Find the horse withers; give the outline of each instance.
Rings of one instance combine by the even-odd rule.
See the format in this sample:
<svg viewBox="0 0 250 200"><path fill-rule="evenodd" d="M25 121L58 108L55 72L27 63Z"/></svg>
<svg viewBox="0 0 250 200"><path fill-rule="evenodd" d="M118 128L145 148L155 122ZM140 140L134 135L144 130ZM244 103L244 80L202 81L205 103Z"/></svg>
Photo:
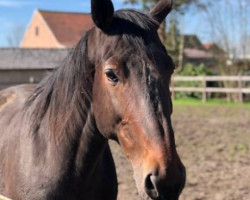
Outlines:
<svg viewBox="0 0 250 200"><path fill-rule="evenodd" d="M157 34L157 30L160 24L171 10L172 2L168 0L160 0L148 15L132 10L119 10L115 12L111 0L91 0L91 12L95 27L84 36L68 56L63 65L47 76L38 86L26 85L14 87L1 91L0 96L0 193L15 200L49 199L58 199L113 200L117 198L117 181L114 163L108 143L108 138L117 141L133 166L134 176L141 199L170 200L177 200L184 186L185 180L185 169L176 151L174 135L171 123L172 104L169 88L170 77L174 69L174 64L161 42Z"/></svg>

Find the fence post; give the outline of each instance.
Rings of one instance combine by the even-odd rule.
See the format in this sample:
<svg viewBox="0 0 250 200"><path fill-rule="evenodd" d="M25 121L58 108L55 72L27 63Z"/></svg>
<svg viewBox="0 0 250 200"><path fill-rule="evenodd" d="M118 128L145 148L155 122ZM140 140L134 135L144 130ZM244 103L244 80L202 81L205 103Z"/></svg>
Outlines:
<svg viewBox="0 0 250 200"><path fill-rule="evenodd" d="M207 99L206 94L206 78L207 77L203 76L202 85L203 89L202 96L202 101L205 102L206 102Z"/></svg>
<svg viewBox="0 0 250 200"><path fill-rule="evenodd" d="M243 98L242 87L242 78L240 74L238 81L238 86L239 94L238 92L239 98L239 102L242 103L243 102Z"/></svg>

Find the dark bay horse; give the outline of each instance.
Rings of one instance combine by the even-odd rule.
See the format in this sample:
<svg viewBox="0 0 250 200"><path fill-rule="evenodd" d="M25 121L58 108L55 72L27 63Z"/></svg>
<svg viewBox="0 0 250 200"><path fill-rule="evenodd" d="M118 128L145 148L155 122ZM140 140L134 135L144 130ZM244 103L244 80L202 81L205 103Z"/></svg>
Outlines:
<svg viewBox="0 0 250 200"><path fill-rule="evenodd" d="M25 85L14 87L1 91L0 96L0 194L15 200L60 199L77 200L81 199L90 200L113 200L117 198L117 181L114 163L108 144L108 139L117 140L133 167L134 175L139 193L142 199L169 200L177 200L184 186L185 180L185 169L176 151L174 135L171 123L172 106L169 88L170 77L174 69L174 64L159 39L157 32L159 25L171 10L172 2L168 0L160 0L148 15L131 10L120 10L115 12L111 0L92 0L91 6L92 10L91 14L95 25L79 42L66 59L63 65L50 74L38 86L30 85Z"/></svg>

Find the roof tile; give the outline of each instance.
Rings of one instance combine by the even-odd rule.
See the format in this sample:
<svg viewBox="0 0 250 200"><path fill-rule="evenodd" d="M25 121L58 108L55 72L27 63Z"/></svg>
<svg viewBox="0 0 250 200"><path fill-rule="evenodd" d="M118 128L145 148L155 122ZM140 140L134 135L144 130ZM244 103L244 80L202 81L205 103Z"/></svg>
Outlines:
<svg viewBox="0 0 250 200"><path fill-rule="evenodd" d="M93 22L90 14L82 13L75 13L57 12L38 10L38 11L42 16L54 34L56 38L60 44L67 47L71 47L75 45L80 39L84 33L93 27Z"/></svg>
<svg viewBox="0 0 250 200"><path fill-rule="evenodd" d="M0 70L13 70L42 69L52 69L61 65L63 61L69 53L70 49L26 49L2 48L4 49L0 49Z"/></svg>

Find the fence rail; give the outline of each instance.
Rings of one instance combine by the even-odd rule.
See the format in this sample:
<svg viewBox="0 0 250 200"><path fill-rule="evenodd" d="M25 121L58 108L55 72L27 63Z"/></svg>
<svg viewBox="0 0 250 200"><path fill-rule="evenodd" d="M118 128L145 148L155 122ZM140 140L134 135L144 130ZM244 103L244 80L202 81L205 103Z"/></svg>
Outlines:
<svg viewBox="0 0 250 200"><path fill-rule="evenodd" d="M178 92L201 92L202 94L202 100L205 101L207 100L207 93L234 93L238 94L239 100L241 102L243 102L243 94L250 94L250 88L243 87L243 82L250 82L250 76L174 76L171 81L171 85L170 89L174 99L175 97L175 93ZM212 82L216 82L229 81L236 82L238 83L236 88L215 87L207 87L207 81ZM200 87L180 87L175 85L176 82L186 82L189 81L198 81L202 82L202 86Z"/></svg>

